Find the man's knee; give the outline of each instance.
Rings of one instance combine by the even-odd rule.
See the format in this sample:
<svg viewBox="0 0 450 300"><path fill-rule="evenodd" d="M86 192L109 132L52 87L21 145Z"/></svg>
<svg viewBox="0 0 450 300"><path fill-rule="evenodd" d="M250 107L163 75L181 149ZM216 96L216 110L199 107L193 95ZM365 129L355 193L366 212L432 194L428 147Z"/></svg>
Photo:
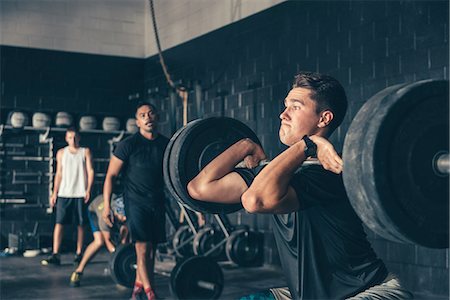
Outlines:
<svg viewBox="0 0 450 300"><path fill-rule="evenodd" d="M150 242L136 242L135 245L136 253L138 257L141 256L147 256L151 254L153 249L152 243Z"/></svg>

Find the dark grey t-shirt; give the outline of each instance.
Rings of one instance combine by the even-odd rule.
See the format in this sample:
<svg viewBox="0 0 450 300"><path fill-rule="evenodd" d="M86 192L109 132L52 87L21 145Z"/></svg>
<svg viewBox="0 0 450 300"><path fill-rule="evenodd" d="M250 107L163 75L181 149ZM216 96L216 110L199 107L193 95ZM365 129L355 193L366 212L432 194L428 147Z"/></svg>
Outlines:
<svg viewBox="0 0 450 300"><path fill-rule="evenodd" d="M376 255L367 240L361 221L352 208L345 191L341 176L325 170L320 166L316 165L304 166L292 178L290 184L295 190L301 207L296 213L273 215L274 233L282 265L293 299L342 299L352 296L369 287L381 283L387 275L387 270L384 264ZM249 186L253 180L262 168L250 169L235 169Z"/></svg>
<svg viewBox="0 0 450 300"><path fill-rule="evenodd" d="M160 207L164 205L164 195L163 191L164 185L162 166L164 152L169 140L164 135L158 135L156 139L152 140L145 139L139 132L120 142L112 154L124 162L123 172L124 178L124 198L126 203L132 203L140 206L151 207Z"/></svg>

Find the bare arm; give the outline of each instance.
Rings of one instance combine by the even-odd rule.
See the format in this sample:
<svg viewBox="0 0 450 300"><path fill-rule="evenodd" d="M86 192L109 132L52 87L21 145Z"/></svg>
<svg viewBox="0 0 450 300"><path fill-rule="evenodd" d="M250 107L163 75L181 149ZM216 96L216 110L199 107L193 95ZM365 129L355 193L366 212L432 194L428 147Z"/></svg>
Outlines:
<svg viewBox="0 0 450 300"><path fill-rule="evenodd" d="M241 195L247 190L247 186L244 180L237 173L233 172L235 166L241 161L245 159L247 165L256 165L261 160L266 157L260 146L248 139L244 139L239 141L226 150L207 165L188 185L188 192L194 199L211 202L224 203L236 203L240 202Z"/></svg>
<svg viewBox="0 0 450 300"><path fill-rule="evenodd" d="M59 149L57 153L56 158L56 175L55 173L53 192L51 196L49 202L51 208L55 205L62 178L62 166L61 162L63 153L63 149Z"/></svg>
<svg viewBox="0 0 450 300"><path fill-rule="evenodd" d="M297 169L302 165L306 158L304 153L305 143L301 140L279 155L260 172L246 192L242 196L242 202L245 209L250 212L271 213L285 213L294 211L299 209L299 204L296 192L289 184L290 180ZM332 145L326 139L316 136L311 136L311 140L317 144L317 155L319 160L326 169L339 174L342 170L342 161L335 151Z"/></svg>
<svg viewBox="0 0 450 300"><path fill-rule="evenodd" d="M94 180L94 170L92 160L92 156L91 152L89 148L86 148L85 152L86 156L86 167L88 178L86 193L85 198L85 203L89 202L92 187Z"/></svg>
<svg viewBox="0 0 450 300"><path fill-rule="evenodd" d="M123 165L123 161L113 155L110 160L107 172L104 183L103 190L104 207L102 216L107 225L111 227L112 225L112 220L110 212L111 212L110 206L111 196L114 184L117 177L118 176Z"/></svg>

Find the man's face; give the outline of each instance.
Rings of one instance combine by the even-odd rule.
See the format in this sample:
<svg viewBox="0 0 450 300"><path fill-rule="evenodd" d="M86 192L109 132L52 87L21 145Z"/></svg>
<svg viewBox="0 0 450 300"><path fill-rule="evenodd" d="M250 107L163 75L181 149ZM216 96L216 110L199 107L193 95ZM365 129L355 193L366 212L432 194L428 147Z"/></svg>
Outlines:
<svg viewBox="0 0 450 300"><path fill-rule="evenodd" d="M145 131L148 132L153 132L156 130L157 126L157 116L155 112L153 110L151 106L145 105L139 108L136 113L136 124L140 129Z"/></svg>
<svg viewBox="0 0 450 300"><path fill-rule="evenodd" d="M72 131L68 131L65 136L65 140L70 147L77 147L79 143L80 138L78 134Z"/></svg>
<svg viewBox="0 0 450 300"><path fill-rule="evenodd" d="M285 106L285 110L280 114L281 124L279 131L279 136L282 143L288 146L290 146L301 140L304 135L314 135L319 128L317 127L321 115L316 113L316 102L310 98L310 90L303 88L293 88L288 94L284 102Z"/></svg>

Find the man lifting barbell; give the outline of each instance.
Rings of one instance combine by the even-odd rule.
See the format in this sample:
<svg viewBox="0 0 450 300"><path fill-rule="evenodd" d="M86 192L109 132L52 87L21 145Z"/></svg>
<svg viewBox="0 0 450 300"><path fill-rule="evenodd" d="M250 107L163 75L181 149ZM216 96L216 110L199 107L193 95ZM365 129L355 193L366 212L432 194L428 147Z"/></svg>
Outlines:
<svg viewBox="0 0 450 300"><path fill-rule="evenodd" d="M266 297L280 299L340 299L345 298L360 299L364 298L405 299L413 296L402 288L397 278L388 272L384 264L375 254L366 238L361 221L350 204L342 180L342 162L328 138L343 120L347 107L345 91L337 80L329 76L315 73L302 72L296 76L292 89L284 100L285 108L280 116L281 124L279 135L281 142L289 147L264 167L255 167L266 158L263 149L250 139L243 139L234 144L208 164L188 185L188 192L194 199L211 202L231 204L242 202L245 209L252 213L274 213L274 232L283 268L287 278L289 288L272 289ZM322 165L303 165L306 159L315 155ZM248 169L234 167L243 159ZM297 226L286 226L297 222L300 232L296 233Z"/></svg>
<svg viewBox="0 0 450 300"><path fill-rule="evenodd" d="M162 170L162 163L164 151L168 143L168 138L160 134L157 129L158 117L156 109L152 104L144 102L137 105L136 112L136 123L139 128L139 132L127 138L118 144L111 158L105 180L103 192L105 205L103 213L103 218L108 225L112 226L112 221L110 213L110 200L114 181L122 170L125 178L124 190L125 210L127 218L127 223L132 240L135 245L137 259L136 280L132 295L133 300L142 293L150 300L156 299L153 283L154 272L155 252L157 244L166 241L165 224L165 208L164 204L165 198L163 189L164 185Z"/></svg>

